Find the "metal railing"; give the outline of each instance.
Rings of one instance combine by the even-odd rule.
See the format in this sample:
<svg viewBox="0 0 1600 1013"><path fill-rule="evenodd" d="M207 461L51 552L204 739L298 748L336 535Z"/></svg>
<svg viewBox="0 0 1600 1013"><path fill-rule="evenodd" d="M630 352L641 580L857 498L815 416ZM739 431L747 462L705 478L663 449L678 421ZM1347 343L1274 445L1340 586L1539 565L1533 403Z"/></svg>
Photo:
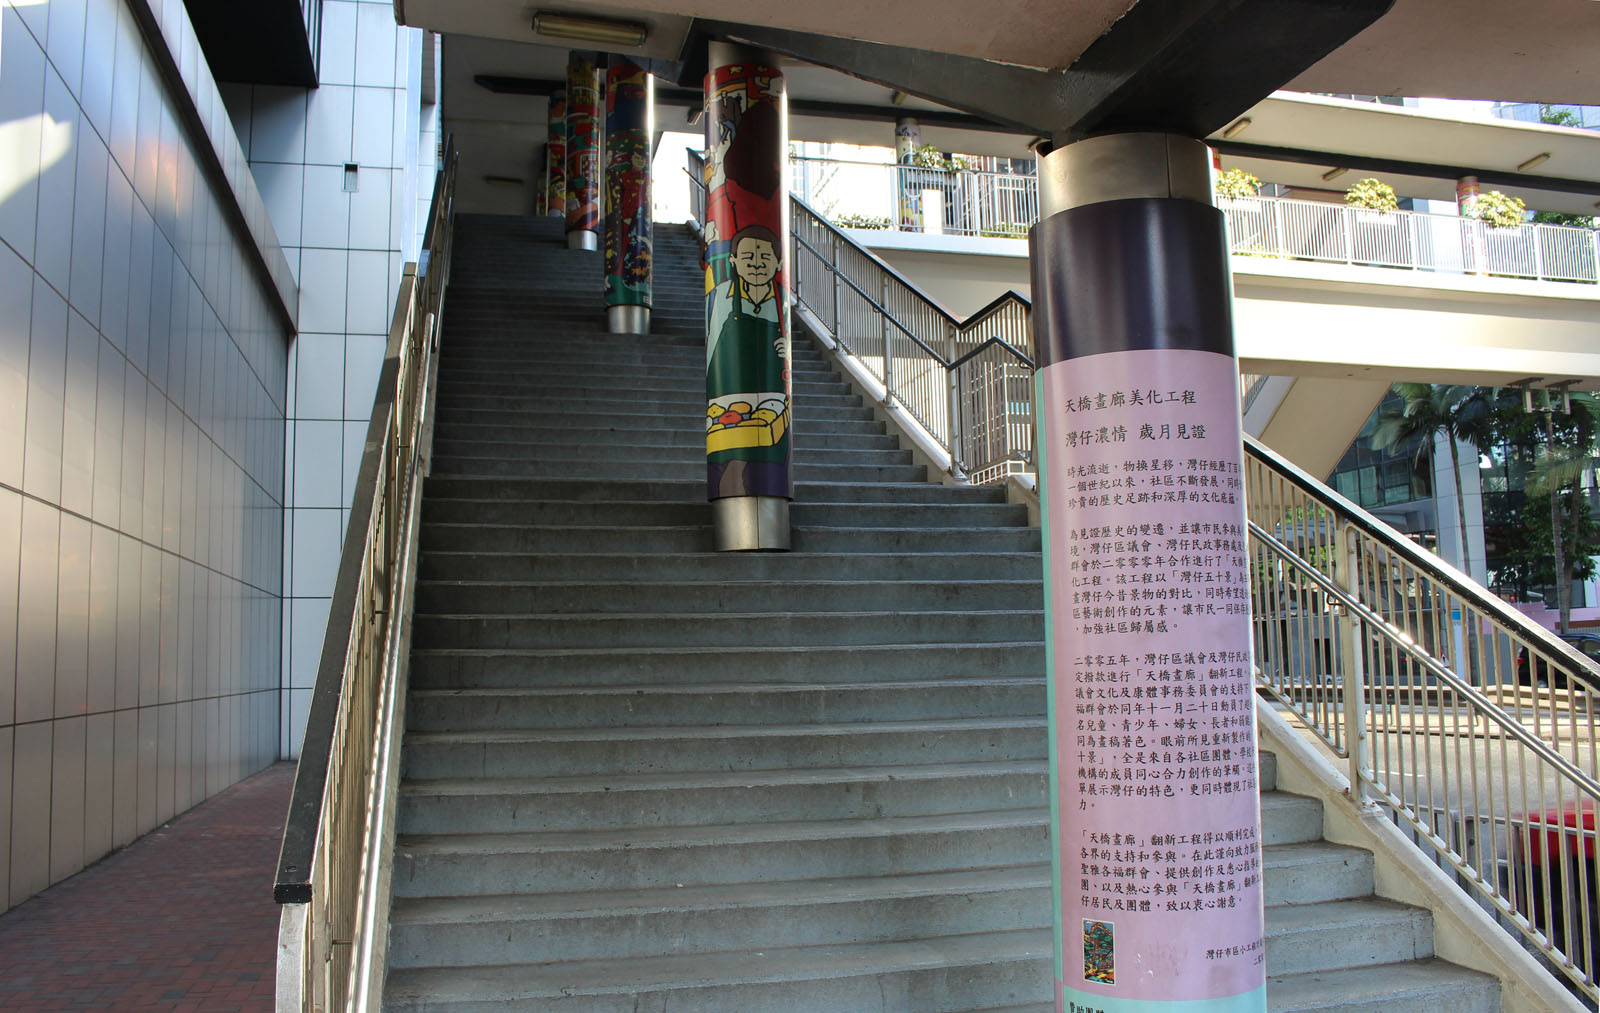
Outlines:
<svg viewBox="0 0 1600 1013"><path fill-rule="evenodd" d="M1403 211L1382 212L1326 202L1264 197L1217 200L1228 220L1233 254L1453 274L1470 274L1569 282L1600 282L1600 230L1537 223L1499 229L1479 220L1448 215ZM945 171L887 164L804 158L790 158L793 193L837 223L859 228L964 235L1023 238L1038 218L1037 180L1035 176L965 170ZM915 209L908 223L901 206Z"/></svg>
<svg viewBox="0 0 1600 1013"><path fill-rule="evenodd" d="M438 346L438 327L448 282L457 158L449 140L445 165L437 177L420 263L405 266L360 467L280 853L273 895L281 907L277 1008L313 1011L378 1008L387 935L388 855L398 768L420 495L431 445L431 410Z"/></svg>
<svg viewBox="0 0 1600 1013"><path fill-rule="evenodd" d="M916 286L798 199L792 200L791 296L880 387L883 402L909 415L951 458L951 472L979 483L1027 470L1032 464L1032 372L1029 300L1010 291L962 321L928 299ZM705 205L703 161L692 150L688 155L692 209L702 222Z"/></svg>
<svg viewBox="0 0 1600 1013"><path fill-rule="evenodd" d="M1595 812L1600 796L1594 717L1600 713L1600 681L1582 656L1463 575L1253 440L1246 440L1246 481L1254 636L1259 685L1307 724L1346 766L1356 800L1377 802L1436 861L1577 990L1596 999Z"/></svg>

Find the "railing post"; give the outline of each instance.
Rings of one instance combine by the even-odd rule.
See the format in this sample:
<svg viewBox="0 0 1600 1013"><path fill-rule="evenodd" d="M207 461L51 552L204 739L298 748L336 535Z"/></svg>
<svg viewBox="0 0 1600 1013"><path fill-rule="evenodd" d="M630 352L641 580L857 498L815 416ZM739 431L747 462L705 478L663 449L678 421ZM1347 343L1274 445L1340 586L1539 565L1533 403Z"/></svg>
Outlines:
<svg viewBox="0 0 1600 1013"><path fill-rule="evenodd" d="M889 312L887 295L889 284L889 278L886 273L880 280L878 305L881 326L883 365L883 380L887 397L895 397L892 370L892 356L891 352Z"/></svg>
<svg viewBox="0 0 1600 1013"><path fill-rule="evenodd" d="M958 378L958 369L947 369L946 377L947 395L948 441L951 457L951 472L953 476L966 471L964 432L960 419L960 400ZM957 338L955 326L947 323L947 361L953 361L957 356Z"/></svg>
<svg viewBox="0 0 1600 1013"><path fill-rule="evenodd" d="M843 347L840 290L839 251L839 236L837 232L830 231L831 253L830 263L832 282L833 335L836 343Z"/></svg>
<svg viewBox="0 0 1600 1013"><path fill-rule="evenodd" d="M1533 253L1534 275L1536 279L1543 280L1545 274L1541 235L1538 226L1529 227L1524 226L1530 238Z"/></svg>
<svg viewBox="0 0 1600 1013"><path fill-rule="evenodd" d="M1346 629L1341 641L1341 671L1346 748L1350 783L1349 798L1360 807L1368 802L1363 772L1366 750L1366 681L1364 667L1365 655L1361 622L1349 606L1343 606ZM1341 586L1353 601L1360 601L1359 559L1360 535L1353 525L1346 524L1344 532L1345 552L1338 574Z"/></svg>
<svg viewBox="0 0 1600 1013"><path fill-rule="evenodd" d="M1589 261L1589 266L1594 276L1593 280L1600 282L1600 231L1590 230L1588 237L1591 253Z"/></svg>

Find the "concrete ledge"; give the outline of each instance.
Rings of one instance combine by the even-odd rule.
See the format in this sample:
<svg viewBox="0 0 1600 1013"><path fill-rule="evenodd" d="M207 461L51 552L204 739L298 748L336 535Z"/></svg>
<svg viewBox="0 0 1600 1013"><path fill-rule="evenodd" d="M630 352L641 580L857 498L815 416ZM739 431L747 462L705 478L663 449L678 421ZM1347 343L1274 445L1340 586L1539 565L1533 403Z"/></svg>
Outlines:
<svg viewBox="0 0 1600 1013"><path fill-rule="evenodd" d="M1504 1013L1576 1013L1586 1008L1508 934L1440 868L1428 859L1375 807L1363 809L1354 805L1347 794L1348 778L1267 702L1258 699L1257 714L1261 748L1277 758L1277 785L1280 790L1319 799L1323 805L1325 840L1370 851L1374 856L1376 894L1381 897L1430 910L1433 916L1435 953L1441 959L1494 976L1500 980Z"/></svg>

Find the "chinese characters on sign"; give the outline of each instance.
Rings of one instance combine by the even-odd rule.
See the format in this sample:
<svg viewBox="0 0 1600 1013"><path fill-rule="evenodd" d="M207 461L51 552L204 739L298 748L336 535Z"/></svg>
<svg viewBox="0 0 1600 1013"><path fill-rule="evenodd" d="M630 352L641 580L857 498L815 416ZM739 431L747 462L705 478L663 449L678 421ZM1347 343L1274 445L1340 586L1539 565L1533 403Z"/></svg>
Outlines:
<svg viewBox="0 0 1600 1013"><path fill-rule="evenodd" d="M1260 979L1262 878L1249 629L1249 595L1235 364L1213 352L1164 349L1107 353L1056 363L1041 371L1039 392L1048 457L1045 496L1051 611L1049 630L1055 766L1052 788L1061 818L1059 862L1062 925L1083 927L1082 976L1071 970L1077 954L1063 953L1063 1000L1119 1013L1147 1002L1222 999L1254 991Z"/></svg>

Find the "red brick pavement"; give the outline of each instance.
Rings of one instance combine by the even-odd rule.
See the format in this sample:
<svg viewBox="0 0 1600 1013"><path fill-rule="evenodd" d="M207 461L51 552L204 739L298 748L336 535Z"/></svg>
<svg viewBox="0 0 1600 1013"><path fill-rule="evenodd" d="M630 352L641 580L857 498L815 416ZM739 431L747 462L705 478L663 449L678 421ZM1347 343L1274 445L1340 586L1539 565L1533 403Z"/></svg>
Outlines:
<svg viewBox="0 0 1600 1013"><path fill-rule="evenodd" d="M232 787L75 876L0 916L0 1010L153 1009L223 1013L272 1010L278 909L272 900L272 883L295 766L282 762Z"/></svg>

